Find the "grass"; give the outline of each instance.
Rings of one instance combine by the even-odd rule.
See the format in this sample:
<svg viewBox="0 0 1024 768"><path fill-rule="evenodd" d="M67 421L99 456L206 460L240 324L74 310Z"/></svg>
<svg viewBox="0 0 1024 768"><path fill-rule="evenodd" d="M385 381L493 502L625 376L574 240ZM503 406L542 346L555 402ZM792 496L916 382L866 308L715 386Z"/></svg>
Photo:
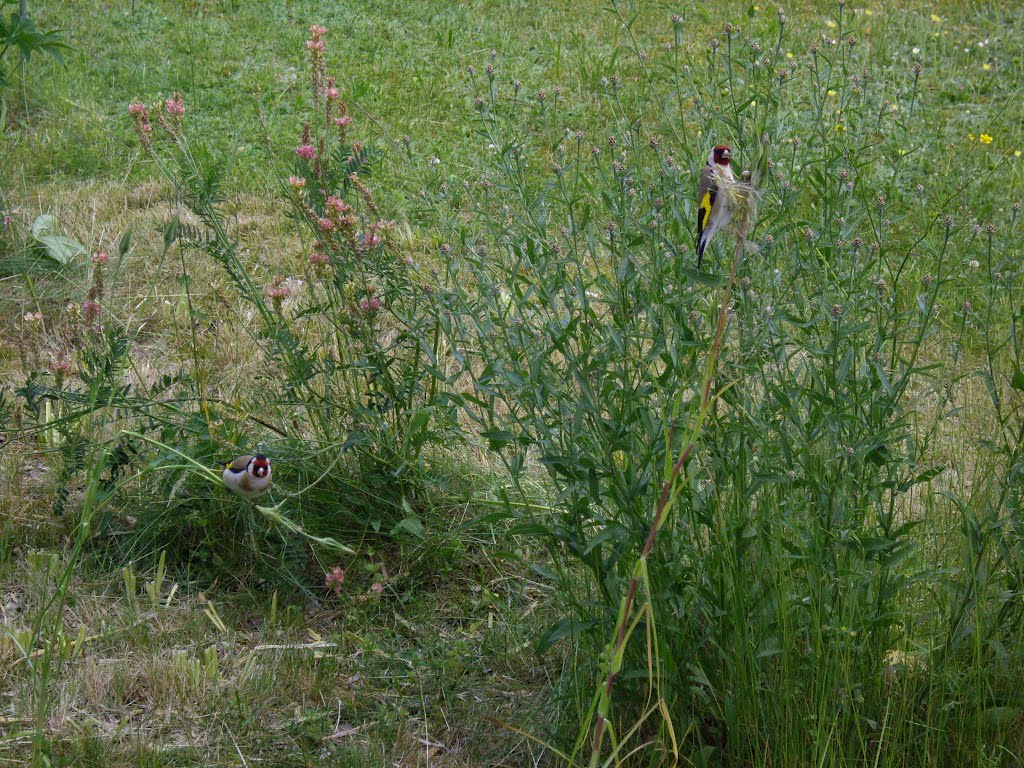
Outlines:
<svg viewBox="0 0 1024 768"><path fill-rule="evenodd" d="M771 67L752 68L748 34L767 50L776 45L776 8L749 4L465 3L223 3L29 4L40 27L61 26L75 49L66 68L33 59L11 95L0 176L0 204L14 219L0 236L0 259L22 258L34 216L54 213L62 231L111 260L57 272L1 270L0 443L0 758L68 765L520 765L611 762L645 743L625 764L1019 765L1022 758L1021 621L1019 217L1013 206L1024 188L1020 45L1024 12L998 3L788 4L784 43ZM361 237L377 217L396 220L378 255L329 242L330 267L309 266L317 222L281 188L298 171L319 217L315 170L295 163L302 123L322 107L307 86L306 27L328 25L328 61L354 122L350 134L382 152L367 178L373 203L351 194ZM741 168L759 169L760 204L740 266L720 359L709 357L734 236L720 235L702 276L692 272L692 186L713 137L733 144ZM135 430L204 464L259 445L275 458L275 501L317 535L337 537L358 550L351 562L301 542L205 485L170 452L122 438ZM180 91L185 96L187 142L142 152L126 108ZM82 331L81 302L100 295L105 336ZM393 417L356 405L381 395L410 404ZM382 315L357 319L369 286L382 292ZM347 567L340 596L322 588L325 571ZM663 479L672 501L650 528ZM666 473L689 437L694 458ZM58 361L72 363L66 385L53 386ZM264 290L285 285L289 295L278 305ZM823 36L846 36L834 54Z"/></svg>

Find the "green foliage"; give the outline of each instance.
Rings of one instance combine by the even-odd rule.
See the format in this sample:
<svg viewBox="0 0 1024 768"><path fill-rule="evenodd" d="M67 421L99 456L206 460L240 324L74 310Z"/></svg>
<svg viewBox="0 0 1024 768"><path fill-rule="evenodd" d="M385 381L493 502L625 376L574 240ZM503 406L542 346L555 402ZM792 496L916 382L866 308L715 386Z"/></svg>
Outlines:
<svg viewBox="0 0 1024 768"><path fill-rule="evenodd" d="M240 174L223 149L248 131L209 129L240 89L223 87L181 125L160 111L149 160L172 182L181 210L165 224L161 264L178 248L187 327L179 344L186 367L149 385L129 373L124 336L88 329L92 352L74 358L76 382L37 369L0 412L55 451L55 504L74 510L82 472L105 501L90 525L120 560L161 553L189 576L312 588L334 561L208 481L213 462L258 447L274 456L275 500L306 530L360 547L359 575L385 581L381 550L418 579L387 583L404 629L420 586L461 584L468 548L486 547L486 571L514 559L534 577L526 588L554 596L560 611L532 641L554 705L524 729L547 738L565 764L824 765L1018 764L1021 751L1024 542L1020 489L1024 466L1019 170L1013 163L1020 99L1011 87L1020 61L972 41L967 20L837 5L831 18L795 10L796 22L743 3L749 29L710 30L699 12L667 20L615 1L574 37L541 34L547 11L512 23L529 31L525 55L508 38L470 72L462 110L436 87L456 74L426 76L415 53L380 57L403 65L404 88L389 88L378 68L348 66L343 96L366 111L395 98L417 105L404 157L354 141L323 71L306 100L307 133L274 155L303 255L302 280L283 278L289 263L254 265L226 212ZM695 184L711 144L731 143L737 169L751 168L749 231L719 233L699 272L693 254ZM214 264L242 301L228 321L252 382L226 395L201 329L218 321L194 287L204 264ZM369 641L359 648L397 688L423 688L423 660L407 648L387 656ZM467 495L487 484L490 513L451 533L440 524ZM458 50L463 10L429 11L436 51ZM436 634L441 675L457 680L468 672L449 627ZM1006 7L978 11L1011 40L1022 30L1020 12ZM176 664L193 689L218 658L207 649ZM303 749L323 749L317 714L292 727ZM488 456L461 485L466 440ZM498 597L487 587L471 598L489 622ZM270 102L270 139L295 115ZM210 54L193 45L187 61L204 77ZM356 42L330 54L356 64L363 53ZM388 113L381 121L385 147L400 120ZM28 354L43 331L25 330L22 345ZM162 85L188 79L169 63ZM495 461L506 471L480 481Z"/></svg>
<svg viewBox="0 0 1024 768"><path fill-rule="evenodd" d="M5 0L0 5L0 128L5 124L6 102L5 92L11 85L9 70L10 64L7 58L8 51L19 54L19 61L28 63L33 53L48 56L63 64L63 52L70 48L64 41L61 30L39 30L32 19L17 12L11 12L8 17L3 11L3 5L18 5L18 0Z"/></svg>

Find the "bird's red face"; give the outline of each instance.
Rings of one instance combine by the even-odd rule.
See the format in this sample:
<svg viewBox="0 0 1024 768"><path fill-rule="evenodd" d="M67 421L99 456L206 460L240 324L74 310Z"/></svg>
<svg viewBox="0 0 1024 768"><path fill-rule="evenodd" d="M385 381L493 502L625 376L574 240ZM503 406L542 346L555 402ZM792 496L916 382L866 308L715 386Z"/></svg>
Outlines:
<svg viewBox="0 0 1024 768"><path fill-rule="evenodd" d="M713 153L714 162L719 165L728 166L731 160L731 150L729 146L725 145L718 145L713 148Z"/></svg>
<svg viewBox="0 0 1024 768"><path fill-rule="evenodd" d="M260 478L266 477L269 473L270 469L269 459L265 455L257 454L254 458L252 464L252 473L255 477Z"/></svg>

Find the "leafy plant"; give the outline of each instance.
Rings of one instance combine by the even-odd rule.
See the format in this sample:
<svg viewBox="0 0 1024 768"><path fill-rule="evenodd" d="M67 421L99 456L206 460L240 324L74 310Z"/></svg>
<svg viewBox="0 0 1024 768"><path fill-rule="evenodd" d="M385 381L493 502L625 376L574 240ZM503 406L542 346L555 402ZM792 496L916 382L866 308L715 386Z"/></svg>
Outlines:
<svg viewBox="0 0 1024 768"><path fill-rule="evenodd" d="M7 106L5 92L12 85L9 72L10 64L6 59L9 51L18 52L20 62L28 62L33 53L49 56L63 64L63 52L70 49L59 29L48 30L44 31L37 28L34 22L25 11L24 2L19 12L12 11L9 16L4 15L2 6L16 4L19 0L4 0L0 5L0 126L4 126Z"/></svg>

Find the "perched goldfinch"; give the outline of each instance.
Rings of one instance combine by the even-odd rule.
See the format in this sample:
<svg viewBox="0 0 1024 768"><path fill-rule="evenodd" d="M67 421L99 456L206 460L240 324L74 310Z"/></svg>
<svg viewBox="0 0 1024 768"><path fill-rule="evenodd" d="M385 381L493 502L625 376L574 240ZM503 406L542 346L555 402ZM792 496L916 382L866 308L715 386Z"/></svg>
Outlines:
<svg viewBox="0 0 1024 768"><path fill-rule="evenodd" d="M254 499L267 491L271 483L271 468L269 458L263 454L241 456L230 462L226 462L222 477L225 486L234 493L249 499Z"/></svg>
<svg viewBox="0 0 1024 768"><path fill-rule="evenodd" d="M697 249L698 255L697 268L700 269L704 253L713 235L727 225L732 213L728 191L721 188L736 181L730 166L731 156L731 148L725 145L717 145L711 151L706 165L701 174L698 199L699 203L697 215Z"/></svg>

